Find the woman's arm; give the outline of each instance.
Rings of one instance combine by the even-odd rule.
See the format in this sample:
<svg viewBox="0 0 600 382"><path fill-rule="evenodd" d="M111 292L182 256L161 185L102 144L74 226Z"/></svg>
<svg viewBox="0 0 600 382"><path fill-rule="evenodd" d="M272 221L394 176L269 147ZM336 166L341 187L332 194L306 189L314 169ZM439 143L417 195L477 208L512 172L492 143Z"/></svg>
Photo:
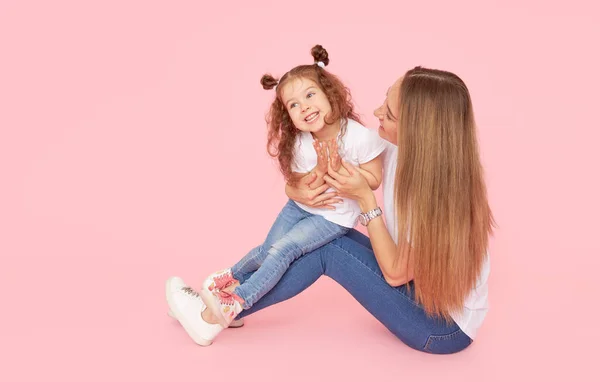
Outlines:
<svg viewBox="0 0 600 382"><path fill-rule="evenodd" d="M386 227L383 217L379 216L369 222L367 227L372 246L379 266L387 282L393 286L403 285L413 279L413 264L408 262L408 256L398 253L398 248ZM377 206L376 198L367 181L358 170L357 168L343 161L342 166L348 172L347 176L333 170L330 165L328 173L324 178L327 184L337 189L340 196L347 197L357 200L363 213L375 209Z"/></svg>
<svg viewBox="0 0 600 382"><path fill-rule="evenodd" d="M408 265L408 256L398 256L398 248L390 234L386 226L383 216L379 216L369 222L367 228L373 249L379 265L386 280L390 285L395 286L402 285L410 281L414 278L412 261ZM370 193L365 193L365 196L358 200L360 206L363 213L377 208L377 202L373 192L369 189Z"/></svg>

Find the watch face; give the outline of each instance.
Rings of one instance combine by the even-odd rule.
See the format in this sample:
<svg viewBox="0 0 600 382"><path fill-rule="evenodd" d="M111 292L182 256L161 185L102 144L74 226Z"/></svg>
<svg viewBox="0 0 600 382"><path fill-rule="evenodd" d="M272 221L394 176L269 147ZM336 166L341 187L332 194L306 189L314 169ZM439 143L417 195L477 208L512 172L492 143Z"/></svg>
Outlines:
<svg viewBox="0 0 600 382"><path fill-rule="evenodd" d="M362 225L366 225L367 221L366 222L366 217L364 215L360 214L358 217L359 221Z"/></svg>

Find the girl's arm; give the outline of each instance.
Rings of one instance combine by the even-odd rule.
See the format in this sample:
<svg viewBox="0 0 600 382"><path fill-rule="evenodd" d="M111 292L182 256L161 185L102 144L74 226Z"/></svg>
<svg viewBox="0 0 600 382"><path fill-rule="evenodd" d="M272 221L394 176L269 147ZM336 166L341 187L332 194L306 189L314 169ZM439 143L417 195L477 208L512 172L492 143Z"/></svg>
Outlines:
<svg viewBox="0 0 600 382"><path fill-rule="evenodd" d="M371 190L376 190L380 185L382 180L383 162L382 156L381 154L367 163L360 164L358 168L356 168L361 175L365 178ZM345 168L341 166L341 158L338 152L337 140L328 141L328 145L330 154L330 160L332 164L332 168L344 175L348 176L349 174Z"/></svg>
<svg viewBox="0 0 600 382"><path fill-rule="evenodd" d="M383 160L381 154L374 159L364 164L360 164L358 168L356 168L365 178L370 186L371 190L375 190L379 188L382 180L382 176Z"/></svg>

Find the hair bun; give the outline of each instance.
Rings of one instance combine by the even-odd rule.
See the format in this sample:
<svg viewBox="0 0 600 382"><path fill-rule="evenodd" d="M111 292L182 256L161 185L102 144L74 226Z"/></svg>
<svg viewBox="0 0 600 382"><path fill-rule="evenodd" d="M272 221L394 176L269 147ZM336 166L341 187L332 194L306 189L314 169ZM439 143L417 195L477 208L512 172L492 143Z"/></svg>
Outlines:
<svg viewBox="0 0 600 382"><path fill-rule="evenodd" d="M323 63L326 67L329 63L329 59L327 50L321 45L315 45L311 50L311 55L313 56L315 63L319 62L323 62Z"/></svg>
<svg viewBox="0 0 600 382"><path fill-rule="evenodd" d="M271 75L270 74L266 74L262 76L261 80L261 84L265 90L269 90L274 88L278 83L279 81Z"/></svg>

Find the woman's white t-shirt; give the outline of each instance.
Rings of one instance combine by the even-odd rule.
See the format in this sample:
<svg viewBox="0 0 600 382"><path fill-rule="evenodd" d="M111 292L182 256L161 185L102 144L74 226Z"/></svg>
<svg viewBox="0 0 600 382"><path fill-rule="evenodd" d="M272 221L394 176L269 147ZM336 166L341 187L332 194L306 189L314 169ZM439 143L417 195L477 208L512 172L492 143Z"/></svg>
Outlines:
<svg viewBox="0 0 600 382"><path fill-rule="evenodd" d="M471 339L475 338L477 329L480 327L488 311L488 277L490 272L489 251L483 263L476 286L469 294L464 303L462 311L451 313L452 318L465 334L467 334ZM384 215L387 228L391 236L397 245L398 241L397 220L394 202L394 186L397 163L397 146L386 141L386 148L383 155L384 165L383 182Z"/></svg>

